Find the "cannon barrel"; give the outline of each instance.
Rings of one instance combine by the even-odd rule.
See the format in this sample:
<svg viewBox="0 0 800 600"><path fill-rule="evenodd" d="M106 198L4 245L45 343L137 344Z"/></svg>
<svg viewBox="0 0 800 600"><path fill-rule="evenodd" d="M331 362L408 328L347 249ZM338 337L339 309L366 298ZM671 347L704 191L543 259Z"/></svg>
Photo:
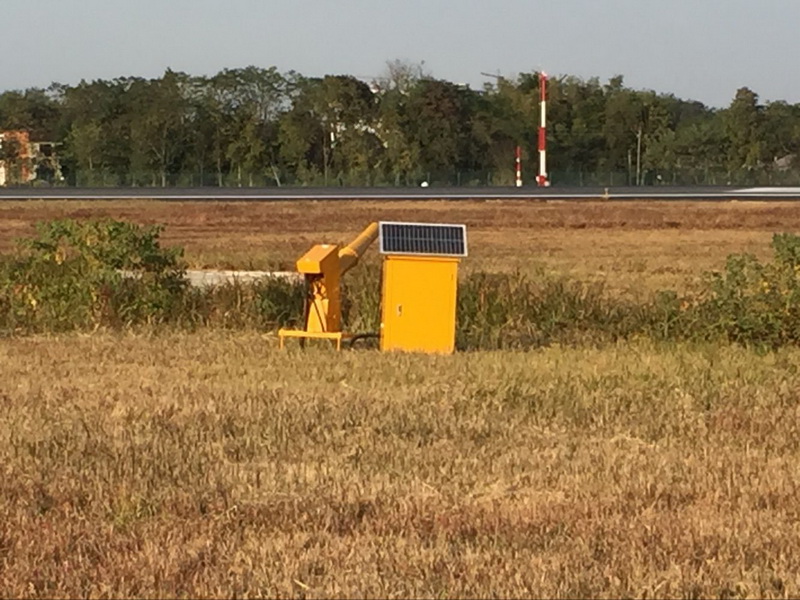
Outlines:
<svg viewBox="0 0 800 600"><path fill-rule="evenodd" d="M346 246L339 250L339 256L340 274L344 274L358 263L359 259L369 246L378 237L378 222L373 222L352 241Z"/></svg>

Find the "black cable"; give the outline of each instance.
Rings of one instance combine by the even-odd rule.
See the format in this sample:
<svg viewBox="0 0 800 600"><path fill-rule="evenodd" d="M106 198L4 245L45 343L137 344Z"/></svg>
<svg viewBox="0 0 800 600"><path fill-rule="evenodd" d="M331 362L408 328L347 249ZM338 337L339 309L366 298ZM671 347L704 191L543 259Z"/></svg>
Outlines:
<svg viewBox="0 0 800 600"><path fill-rule="evenodd" d="M380 333L363 333L361 334L357 334L350 338L349 343L349 347L352 349L356 341L364 339L380 339Z"/></svg>

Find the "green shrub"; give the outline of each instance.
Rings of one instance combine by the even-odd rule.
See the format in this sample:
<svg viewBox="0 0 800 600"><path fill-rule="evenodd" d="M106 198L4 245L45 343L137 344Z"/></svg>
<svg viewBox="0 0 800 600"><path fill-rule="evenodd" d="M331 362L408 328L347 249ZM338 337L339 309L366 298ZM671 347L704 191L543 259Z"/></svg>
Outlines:
<svg viewBox="0 0 800 600"><path fill-rule="evenodd" d="M0 323L4 329L15 331L59 331L162 321L178 310L185 287L183 266L180 261L181 250L176 248L162 248L158 239L161 229L157 227L142 227L110 220L81 222L70 220L60 220L37 225L37 238L21 242L20 254L0 262Z"/></svg>
<svg viewBox="0 0 800 600"><path fill-rule="evenodd" d="M160 277L183 276L183 269L180 263L182 248L162 248L159 241L162 226L143 227L130 223L111 220L81 221L66 219L37 224L37 238L22 241L22 246L31 250L33 257L59 264L78 258L92 270L100 271L111 270L128 270L151 273Z"/></svg>
<svg viewBox="0 0 800 600"><path fill-rule="evenodd" d="M769 263L762 263L753 256L746 254L729 256L724 270L710 275L705 289L693 306L686 314L693 317L700 331L704 331L706 337L723 337L742 344L772 347L800 343L800 236L786 233L773 235L772 244L775 259Z"/></svg>

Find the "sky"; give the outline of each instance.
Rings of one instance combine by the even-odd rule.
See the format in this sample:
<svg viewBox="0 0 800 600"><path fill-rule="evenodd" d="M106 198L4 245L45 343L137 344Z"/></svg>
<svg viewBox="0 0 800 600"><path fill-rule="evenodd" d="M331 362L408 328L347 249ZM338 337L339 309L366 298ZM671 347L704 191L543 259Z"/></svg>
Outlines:
<svg viewBox="0 0 800 600"><path fill-rule="evenodd" d="M543 70L555 76L597 77L603 82L620 73L628 87L653 90L719 107L728 106L737 89L747 85L765 101L800 103L800 0L251 0L0 0L3 34L0 38L0 90L46 87L54 81L67 84L125 76L157 77L167 68L196 75L211 75L222 69L253 65L295 71L305 75L351 74L368 80L386 73L386 61L401 60L421 64L434 77L471 85L475 90L491 80L481 72L513 77L518 73Z"/></svg>

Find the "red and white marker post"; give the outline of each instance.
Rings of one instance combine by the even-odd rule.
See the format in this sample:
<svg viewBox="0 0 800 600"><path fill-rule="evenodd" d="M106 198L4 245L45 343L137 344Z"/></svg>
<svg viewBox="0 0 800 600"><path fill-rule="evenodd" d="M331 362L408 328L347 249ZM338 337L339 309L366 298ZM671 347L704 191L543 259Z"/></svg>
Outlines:
<svg viewBox="0 0 800 600"><path fill-rule="evenodd" d="M515 163L515 172L516 178L515 177L516 187L522 187L521 157L521 146L516 146Z"/></svg>
<svg viewBox="0 0 800 600"><path fill-rule="evenodd" d="M536 179L538 185L545 187L551 185L547 174L546 151L546 117L547 95L547 85L548 77L546 73L541 72L539 78L541 104L540 105L540 124L538 141L539 157L539 174Z"/></svg>

